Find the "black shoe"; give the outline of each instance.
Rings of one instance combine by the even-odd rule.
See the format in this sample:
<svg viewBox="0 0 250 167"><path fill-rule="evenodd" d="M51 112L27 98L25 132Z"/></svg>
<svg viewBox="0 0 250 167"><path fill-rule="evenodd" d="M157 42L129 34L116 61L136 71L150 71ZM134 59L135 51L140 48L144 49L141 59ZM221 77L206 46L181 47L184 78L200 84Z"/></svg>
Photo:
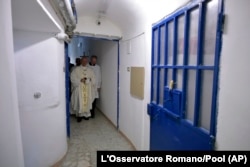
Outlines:
<svg viewBox="0 0 250 167"><path fill-rule="evenodd" d="M77 117L77 121L78 123L82 121L82 118L81 117Z"/></svg>
<svg viewBox="0 0 250 167"><path fill-rule="evenodd" d="M84 120L89 120L89 117L83 117Z"/></svg>

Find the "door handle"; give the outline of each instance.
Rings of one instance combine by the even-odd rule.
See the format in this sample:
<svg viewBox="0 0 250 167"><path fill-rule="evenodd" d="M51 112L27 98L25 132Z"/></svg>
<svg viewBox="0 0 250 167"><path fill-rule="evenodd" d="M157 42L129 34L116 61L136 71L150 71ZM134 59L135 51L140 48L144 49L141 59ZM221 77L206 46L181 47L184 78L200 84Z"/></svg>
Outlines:
<svg viewBox="0 0 250 167"><path fill-rule="evenodd" d="M172 79L169 84L169 87L170 91L173 90L174 86L174 81Z"/></svg>

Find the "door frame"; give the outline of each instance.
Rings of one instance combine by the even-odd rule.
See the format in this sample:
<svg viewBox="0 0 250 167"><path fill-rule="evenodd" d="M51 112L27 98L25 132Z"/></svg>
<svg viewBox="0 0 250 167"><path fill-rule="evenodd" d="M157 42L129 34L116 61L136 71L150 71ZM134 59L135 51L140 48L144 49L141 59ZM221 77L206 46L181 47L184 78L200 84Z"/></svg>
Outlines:
<svg viewBox="0 0 250 167"><path fill-rule="evenodd" d="M65 74L65 83L66 99L66 125L67 137L70 138L70 88L71 90L70 85L70 75L69 66L68 57L69 59L68 54L69 44L66 42L64 42L65 58L64 57L65 61L65 70L64 68Z"/></svg>
<svg viewBox="0 0 250 167"><path fill-rule="evenodd" d="M118 131L119 129L120 106L120 69L120 40L114 40L102 38L96 37L92 37L81 35L74 35L73 38L75 38L79 37L93 39L97 40L110 41L117 42L117 63L117 119L116 121L117 125L116 127ZM70 105L69 101L70 97L70 90L69 85L70 80L69 63L67 63L68 55L68 46L69 44L65 42L64 46L65 48L65 75L66 99L66 122L67 132L67 136L70 137Z"/></svg>

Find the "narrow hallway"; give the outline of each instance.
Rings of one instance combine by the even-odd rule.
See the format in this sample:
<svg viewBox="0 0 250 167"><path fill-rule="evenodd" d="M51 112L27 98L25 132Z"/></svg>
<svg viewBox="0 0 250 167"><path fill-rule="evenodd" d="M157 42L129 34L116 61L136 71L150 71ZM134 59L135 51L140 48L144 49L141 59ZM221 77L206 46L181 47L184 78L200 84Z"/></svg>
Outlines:
<svg viewBox="0 0 250 167"><path fill-rule="evenodd" d="M78 124L74 116L71 117L71 135L68 146L68 151L66 156L62 164L62 167L96 167L96 155L98 150L134 150L133 146L130 144L104 116L101 112L97 110L95 119L84 120Z"/></svg>
<svg viewBox="0 0 250 167"><path fill-rule="evenodd" d="M250 77L247 77L250 72L249 64L250 60L250 28L249 13L250 0L178 0L172 1L158 0L8 0L0 0L0 31L2 35L0 41L0 167L73 167L96 166L97 150L137 150L134 154L141 150L150 151L175 151L179 150L196 151L206 150L223 151L250 151L250 102ZM70 110L69 99L70 91L69 80L70 72L68 67L76 65L75 59L84 56L90 58L94 55L98 57L97 63L100 67L102 79L98 106L102 112L97 113L97 118L78 123L74 117L70 117ZM68 141L68 133L71 128L71 136ZM77 82L86 79L77 77ZM118 122L119 132L115 127Z"/></svg>

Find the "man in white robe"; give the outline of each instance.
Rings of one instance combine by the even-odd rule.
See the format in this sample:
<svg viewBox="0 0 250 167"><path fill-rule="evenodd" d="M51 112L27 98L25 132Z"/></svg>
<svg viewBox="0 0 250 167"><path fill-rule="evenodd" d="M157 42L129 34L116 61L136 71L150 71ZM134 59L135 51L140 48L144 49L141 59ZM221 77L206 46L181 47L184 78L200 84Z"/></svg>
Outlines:
<svg viewBox="0 0 250 167"><path fill-rule="evenodd" d="M72 92L71 101L72 113L76 115L78 123L79 121L80 123L83 117L87 121L91 115L90 111L92 108L92 104L95 98L96 80L95 75L93 71L88 65L88 57L83 57L81 61L81 65L73 70L71 74L71 81L73 90Z"/></svg>
<svg viewBox="0 0 250 167"><path fill-rule="evenodd" d="M97 56L93 55L92 57L91 55L91 60L89 64L89 67L92 68L95 74L96 80L95 98L94 102L93 103L91 113L91 117L94 118L95 116L95 114L96 102L99 97L99 95L101 87L101 69L99 65L97 65Z"/></svg>

